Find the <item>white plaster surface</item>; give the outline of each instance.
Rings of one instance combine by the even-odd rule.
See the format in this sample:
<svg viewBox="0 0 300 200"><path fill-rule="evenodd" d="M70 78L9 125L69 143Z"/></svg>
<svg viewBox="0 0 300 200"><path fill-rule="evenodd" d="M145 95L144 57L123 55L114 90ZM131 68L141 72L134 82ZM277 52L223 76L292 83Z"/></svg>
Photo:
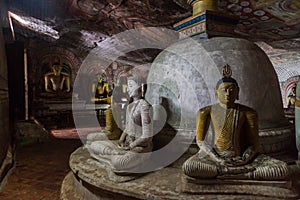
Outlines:
<svg viewBox="0 0 300 200"><path fill-rule="evenodd" d="M217 102L214 90L216 83L221 77L223 65L229 64L233 72L232 77L236 79L240 87L240 98L238 102L253 108L258 112L260 129L267 129L285 126L287 125L287 121L284 116L280 91L279 83L274 69L266 54L254 43L244 39L218 37L207 40L194 40L190 38L181 41L169 47L157 56L151 67L148 77L148 83L149 85L146 98L152 103L156 103L160 96L167 99L169 116L168 122L171 126L183 128L195 129L195 120L197 112L200 108Z"/></svg>

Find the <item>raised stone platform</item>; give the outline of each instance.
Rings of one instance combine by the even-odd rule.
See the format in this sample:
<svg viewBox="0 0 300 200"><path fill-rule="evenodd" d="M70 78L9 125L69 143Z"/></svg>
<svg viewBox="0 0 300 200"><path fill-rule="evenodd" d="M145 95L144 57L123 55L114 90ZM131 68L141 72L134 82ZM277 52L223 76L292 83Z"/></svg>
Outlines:
<svg viewBox="0 0 300 200"><path fill-rule="evenodd" d="M295 133L295 129L293 124L290 124L287 126L276 128L259 130L259 136L260 152L271 156L275 155L294 154L296 153Z"/></svg>
<svg viewBox="0 0 300 200"><path fill-rule="evenodd" d="M225 181L221 180L204 180L204 184L193 184L193 181L199 180L186 179L182 180L181 166L184 159L180 159L170 166L154 172L146 174L134 180L126 182L119 182L111 181L106 169L98 162L90 157L89 152L82 147L73 152L70 158L70 166L72 170L65 178L62 185L61 198L67 200L86 199L90 200L103 199L176 199L220 199L218 198L230 199L297 199L297 195L294 182L288 181L254 181L232 180ZM299 180L296 185L299 190Z"/></svg>
<svg viewBox="0 0 300 200"><path fill-rule="evenodd" d="M261 197L273 196L277 198L282 198L286 199L291 198L295 198L295 194L292 188L292 181L268 181L246 180L223 180L219 179L215 180L201 180L189 177L183 174L181 178L182 183L181 186L181 191L183 192L195 194L246 194L256 196L263 196Z"/></svg>

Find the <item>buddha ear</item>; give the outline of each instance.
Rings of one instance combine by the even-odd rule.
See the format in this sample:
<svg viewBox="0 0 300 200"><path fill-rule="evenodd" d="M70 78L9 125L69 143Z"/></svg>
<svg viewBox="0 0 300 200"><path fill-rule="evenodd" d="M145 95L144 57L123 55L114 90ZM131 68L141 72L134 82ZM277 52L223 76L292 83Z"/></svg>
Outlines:
<svg viewBox="0 0 300 200"><path fill-rule="evenodd" d="M214 89L216 100L218 97L217 88Z"/></svg>
<svg viewBox="0 0 300 200"><path fill-rule="evenodd" d="M236 100L239 100L239 88L238 86L237 96Z"/></svg>

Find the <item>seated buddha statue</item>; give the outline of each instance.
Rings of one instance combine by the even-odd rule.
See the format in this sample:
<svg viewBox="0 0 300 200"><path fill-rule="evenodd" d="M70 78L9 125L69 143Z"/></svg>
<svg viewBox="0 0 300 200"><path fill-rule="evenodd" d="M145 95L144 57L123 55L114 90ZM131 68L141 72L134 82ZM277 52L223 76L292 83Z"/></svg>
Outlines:
<svg viewBox="0 0 300 200"><path fill-rule="evenodd" d="M294 108L295 107L296 97L296 86L295 86L293 87L292 88L291 92L288 96L288 108Z"/></svg>
<svg viewBox="0 0 300 200"><path fill-rule="evenodd" d="M114 105L113 100L113 96L109 96L111 97L107 99L107 103L110 104L110 107L106 109L105 114L105 128L99 132L89 133L87 136L87 143L90 143L97 140L106 140L104 139L114 140L119 139L121 132L121 130L115 120L113 113L113 108L116 113L122 113L122 110L118 108L120 107Z"/></svg>
<svg viewBox="0 0 300 200"><path fill-rule="evenodd" d="M138 76L132 76L128 78L128 85L127 92L133 101L127 106L126 113L126 125L125 129L121 135L117 140L108 140L108 138L98 138L94 141L89 141L86 145L92 157L109 167L114 172L120 174L124 172L127 173L139 167L147 159L148 159L152 150L152 139L153 129L151 113L151 106L143 97L145 93L143 90L143 86L145 82L143 78Z"/></svg>
<svg viewBox="0 0 300 200"><path fill-rule="evenodd" d="M109 85L105 79L106 79L106 77L103 73L99 78L97 84L92 84L92 93L95 95L92 99L91 97L91 101L97 104L107 104L111 95L111 91L110 90Z"/></svg>
<svg viewBox="0 0 300 200"><path fill-rule="evenodd" d="M46 74L44 78L45 80L45 91L51 93L57 93L66 92L70 92L70 78L68 74L62 72L62 68L64 68L59 64L55 64L51 67L52 71L52 72Z"/></svg>
<svg viewBox="0 0 300 200"><path fill-rule="evenodd" d="M249 107L234 102L238 100L239 88L237 81L231 77L232 72L228 64L223 68L223 78L219 80L216 86L216 92L219 103L205 107L199 110L197 114L196 135L196 142L200 149L198 153L185 161L182 168L185 175L198 179L217 178L251 179L258 180L281 180L287 178L289 173L288 167L285 162L277 160L265 155L259 153L259 145L258 140L259 136L258 125L258 117L256 111ZM210 124L213 131L213 144L208 144L206 137Z"/></svg>

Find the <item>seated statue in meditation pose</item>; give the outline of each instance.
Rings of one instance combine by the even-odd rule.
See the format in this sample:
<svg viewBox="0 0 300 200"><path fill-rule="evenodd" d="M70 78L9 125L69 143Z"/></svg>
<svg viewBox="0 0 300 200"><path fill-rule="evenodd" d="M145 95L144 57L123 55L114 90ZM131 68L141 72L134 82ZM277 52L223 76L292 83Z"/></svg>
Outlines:
<svg viewBox="0 0 300 200"><path fill-rule="evenodd" d="M70 78L68 74L61 72L63 67L59 64L55 64L51 67L53 72L47 73L45 76L45 91L48 92L53 93L66 92L70 92Z"/></svg>
<svg viewBox="0 0 300 200"><path fill-rule="evenodd" d="M109 87L109 84L107 83L105 74L102 74L99 78L97 84L92 84L92 93L95 94L95 97L91 98L91 101L96 103L97 104L108 104L109 99L111 95L111 91Z"/></svg>
<svg viewBox="0 0 300 200"><path fill-rule="evenodd" d="M92 157L98 160L102 163L109 166L113 172L117 173L128 172L139 167L145 160L149 158L153 146L152 142L153 126L151 114L151 105L145 100L143 98L145 91L143 91L144 79L138 76L132 76L128 78L128 86L127 90L129 95L133 101L128 106L126 112L126 125L125 129L118 140L109 140L106 138L97 137L95 141L88 141L86 146L90 152Z"/></svg>
<svg viewBox="0 0 300 200"><path fill-rule="evenodd" d="M295 107L296 97L296 86L295 86L293 87L292 88L291 92L288 96L288 108L294 108Z"/></svg>
<svg viewBox="0 0 300 200"><path fill-rule="evenodd" d="M115 109L115 112L122 114L122 110L117 106L114 105L113 100L113 96L111 96L107 99L107 103L111 104L110 105L110 106L105 112L105 123L106 125L103 131L102 129L100 132L90 133L87 136L87 143L90 143L97 140L104 140L108 138L110 140L115 140L119 139L121 134L121 130L115 120L113 114L113 109Z"/></svg>
<svg viewBox="0 0 300 200"><path fill-rule="evenodd" d="M258 141L259 136L258 125L258 119L256 111L248 107L234 102L238 99L239 89L238 84L235 79L231 78L231 70L228 64L223 68L223 78L216 84L216 93L218 97L219 103L205 107L199 110L197 115L196 138L196 142L200 149L198 153L187 160L183 165L183 170L184 174L190 177L201 179L214 178L252 179L261 180L279 180L287 178L289 173L288 168L286 163L258 153L259 146ZM208 145L205 140L210 124L211 122L214 133L212 145Z"/></svg>

